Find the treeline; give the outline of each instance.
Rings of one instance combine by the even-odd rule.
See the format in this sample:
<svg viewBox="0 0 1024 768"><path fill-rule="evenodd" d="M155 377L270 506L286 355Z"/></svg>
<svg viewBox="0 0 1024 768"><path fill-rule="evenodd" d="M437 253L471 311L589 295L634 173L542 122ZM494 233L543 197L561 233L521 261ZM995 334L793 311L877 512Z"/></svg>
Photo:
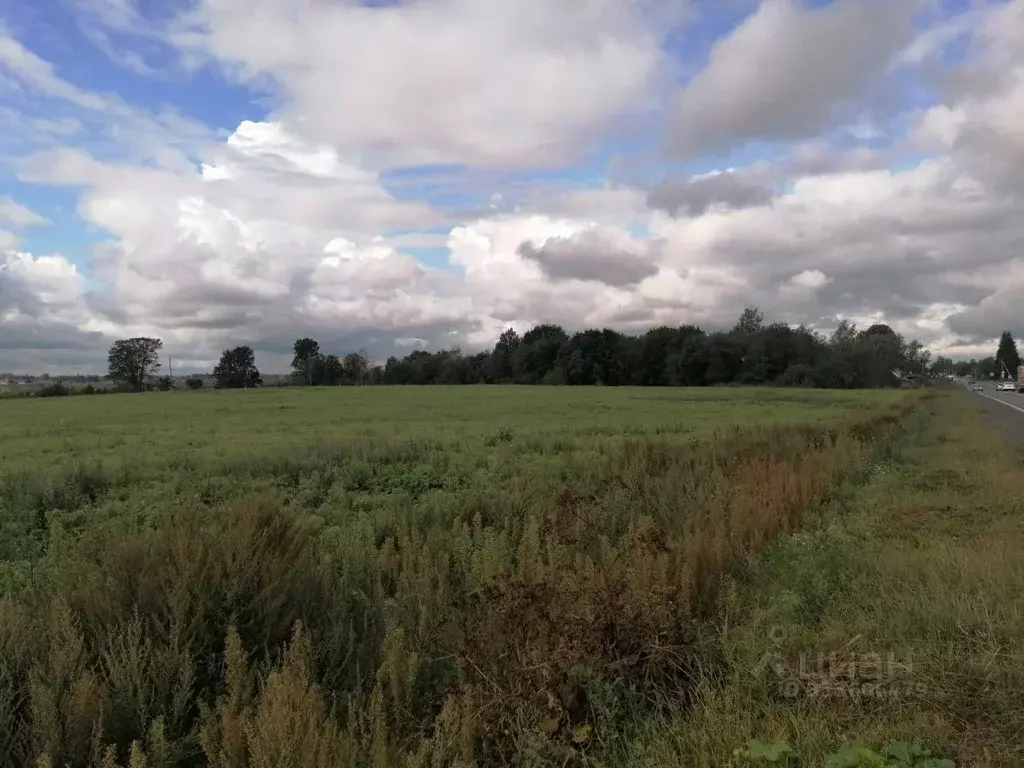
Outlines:
<svg viewBox="0 0 1024 768"><path fill-rule="evenodd" d="M930 355L917 340L907 341L886 324L875 324L862 331L846 320L828 338L802 326L795 328L780 322L766 324L758 308L747 308L730 331L708 332L694 325L655 328L635 337L608 329L580 331L571 335L558 325L543 324L520 335L513 330L506 330L491 351L467 356L457 349L434 352L415 351L403 358L389 357L380 375L382 383L405 385L496 383L563 385L703 386L729 383L791 385L832 388L870 388L900 385L896 372L927 372Z"/></svg>
<svg viewBox="0 0 1024 768"><path fill-rule="evenodd" d="M863 330L846 320L829 336L781 322L766 324L758 308L747 308L729 331L708 332L694 325L656 327L641 335L630 335L607 329L591 329L570 334L559 325L541 324L520 335L512 328L503 332L492 350L468 355L457 348L432 352L417 350L402 358L390 357L384 365L372 365L364 351L338 355L324 352L316 340L302 337L294 343L291 378L281 384L313 386L361 385L512 384L638 386L704 386L722 384L765 384L835 388L873 388L899 385L903 374L929 372L930 353L915 339L908 341L886 324L875 324ZM116 384L114 391L176 388L170 376L159 377L161 340L156 338L134 338L115 341L108 355L108 379ZM211 375L217 388L248 388L263 384L252 347L241 346L225 350ZM931 373L974 372L1002 366L1007 354L990 360L960 364L940 357L931 368ZM192 376L184 384L190 389L202 388L202 377ZM77 393L61 385L50 396ZM90 393L102 391L90 386L79 392Z"/></svg>
<svg viewBox="0 0 1024 768"><path fill-rule="evenodd" d="M1021 360L1012 332L1007 330L1002 332L995 355L977 360L973 358L968 361L957 361L941 356L937 357L931 368L932 372L940 375L973 376L977 378L1016 378Z"/></svg>

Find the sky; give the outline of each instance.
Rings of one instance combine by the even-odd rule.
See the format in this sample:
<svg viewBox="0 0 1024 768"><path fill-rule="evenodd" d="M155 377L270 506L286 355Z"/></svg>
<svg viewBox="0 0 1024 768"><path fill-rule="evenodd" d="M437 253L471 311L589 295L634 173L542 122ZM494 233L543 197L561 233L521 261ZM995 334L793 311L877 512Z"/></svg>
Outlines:
<svg viewBox="0 0 1024 768"><path fill-rule="evenodd" d="M9 0L0 6L0 372L103 373L113 339L158 335L177 371L210 370L224 348L250 344L263 371L287 371L294 339L312 335L330 353L365 350L375 361L421 348L489 349L503 330L545 323L637 333L658 325L730 326L746 306L759 306L766 317L829 332L844 318L863 326L882 321L940 354L961 358L991 354L1001 330L1024 331L1024 39L1024 0L188 0Z"/></svg>

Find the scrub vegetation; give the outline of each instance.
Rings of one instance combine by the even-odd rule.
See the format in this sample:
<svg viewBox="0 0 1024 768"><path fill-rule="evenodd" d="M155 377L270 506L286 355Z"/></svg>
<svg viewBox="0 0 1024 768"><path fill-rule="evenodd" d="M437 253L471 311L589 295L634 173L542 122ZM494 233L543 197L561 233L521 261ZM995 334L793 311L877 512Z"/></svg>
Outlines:
<svg viewBox="0 0 1024 768"><path fill-rule="evenodd" d="M1011 693L1021 689L1021 569L1019 460L973 426L957 393L770 389L356 387L147 394L0 402L0 764L20 766L188 766L717 765L766 760L907 759L1008 760L1022 726ZM780 693L783 670L796 650L832 652L858 634L870 648L895 652L913 667L906 694L877 705L810 695L806 679Z"/></svg>

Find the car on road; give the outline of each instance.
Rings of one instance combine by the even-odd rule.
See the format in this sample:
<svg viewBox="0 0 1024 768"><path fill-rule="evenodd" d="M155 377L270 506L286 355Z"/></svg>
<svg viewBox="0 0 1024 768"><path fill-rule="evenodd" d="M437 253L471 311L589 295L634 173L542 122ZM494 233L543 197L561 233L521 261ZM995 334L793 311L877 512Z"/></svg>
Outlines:
<svg viewBox="0 0 1024 768"><path fill-rule="evenodd" d="M1002 392L1007 391L1012 392L1016 391L1016 385L1012 382L1006 381L1008 382L1002 382L997 385L996 390Z"/></svg>
<svg viewBox="0 0 1024 768"><path fill-rule="evenodd" d="M978 383L975 383L970 386L970 390L974 392L983 392L984 388L982 384Z"/></svg>

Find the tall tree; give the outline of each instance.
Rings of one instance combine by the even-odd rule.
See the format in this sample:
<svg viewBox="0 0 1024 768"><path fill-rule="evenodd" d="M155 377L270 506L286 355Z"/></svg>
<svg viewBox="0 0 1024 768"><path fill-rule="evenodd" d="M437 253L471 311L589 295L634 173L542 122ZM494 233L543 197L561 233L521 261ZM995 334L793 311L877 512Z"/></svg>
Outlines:
<svg viewBox="0 0 1024 768"><path fill-rule="evenodd" d="M361 351L357 353L350 353L345 355L342 361L342 365L345 379L349 383L358 385L363 383L365 374L369 367L369 362L365 351Z"/></svg>
<svg viewBox="0 0 1024 768"><path fill-rule="evenodd" d="M341 359L336 355L331 354L325 357L323 367L324 373L322 383L330 386L341 385L344 381L344 369Z"/></svg>
<svg viewBox="0 0 1024 768"><path fill-rule="evenodd" d="M520 345L514 356L513 365L514 379L517 383L532 384L540 383L556 364L561 346L568 338L563 328L557 325L543 324L530 329L522 336Z"/></svg>
<svg viewBox="0 0 1024 768"><path fill-rule="evenodd" d="M147 337L135 337L115 341L108 351L108 375L111 380L127 384L137 391L143 389L147 378L156 374L160 367L159 353L162 348L162 339Z"/></svg>
<svg viewBox="0 0 1024 768"><path fill-rule="evenodd" d="M1005 330L1001 335L996 354L996 376L1002 376L1004 365L1010 377L1015 377L1020 363L1020 358L1013 335L1009 330Z"/></svg>
<svg viewBox="0 0 1024 768"><path fill-rule="evenodd" d="M319 342L311 338L303 338L296 340L293 347L294 355L291 366L296 376L306 384L311 386L316 382L318 371L323 368Z"/></svg>
<svg viewBox="0 0 1024 768"><path fill-rule="evenodd" d="M858 333L856 329L856 325L851 321L847 319L843 319L829 338L828 343L834 350L840 350L849 349L857 338Z"/></svg>
<svg viewBox="0 0 1024 768"><path fill-rule="evenodd" d="M260 374L255 364L254 352L250 346L238 346L233 349L225 350L213 372L217 387L222 389L254 387L262 383Z"/></svg>
<svg viewBox="0 0 1024 768"><path fill-rule="evenodd" d="M522 341L514 328L509 328L502 333L491 355L491 377L495 383L507 383L513 381L514 369L514 360Z"/></svg>
<svg viewBox="0 0 1024 768"><path fill-rule="evenodd" d="M943 375L954 374L958 365L950 358L939 355L931 365L930 369L932 373Z"/></svg>
<svg viewBox="0 0 1024 768"><path fill-rule="evenodd" d="M893 329L889 325L882 323L877 323L872 325L863 332L863 335L879 335L892 337L896 335Z"/></svg>
<svg viewBox="0 0 1024 768"><path fill-rule="evenodd" d="M756 333L762 329L764 319L763 314L758 307L749 307L744 309L734 328L736 332L749 334Z"/></svg>

